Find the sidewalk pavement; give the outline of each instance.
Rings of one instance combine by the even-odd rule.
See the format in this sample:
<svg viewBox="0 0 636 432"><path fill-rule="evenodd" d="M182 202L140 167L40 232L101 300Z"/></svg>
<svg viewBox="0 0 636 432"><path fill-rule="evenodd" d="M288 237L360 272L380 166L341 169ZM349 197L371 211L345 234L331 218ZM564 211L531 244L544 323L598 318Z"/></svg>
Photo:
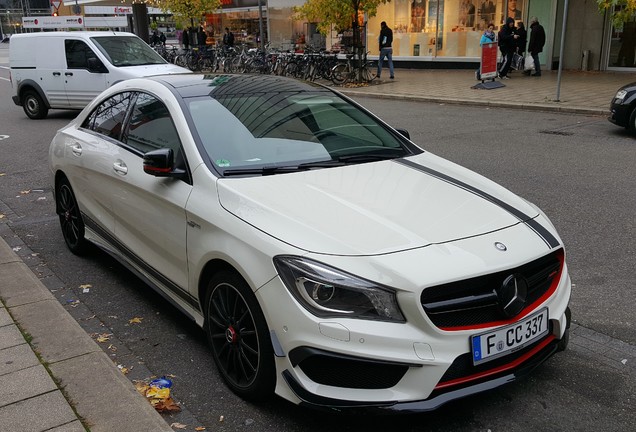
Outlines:
<svg viewBox="0 0 636 432"><path fill-rule="evenodd" d="M173 431L101 349L70 315L27 266L0 236L0 383L0 430L4 432L81 432L87 430L94 432L133 431Z"/></svg>
<svg viewBox="0 0 636 432"><path fill-rule="evenodd" d="M489 90L470 89L480 81L475 80L474 70L404 69L396 68L394 81L388 78L388 70L384 70L382 80L376 79L369 86L355 87L335 87L340 91L350 96L361 96L482 106L516 108L534 110L576 113L594 115L609 115L609 105L616 92L621 86L636 81L636 76L632 73L564 71L562 75L560 101L556 102L557 78L557 71L542 71L542 77L524 76L521 72L513 71L509 80L500 80L506 87Z"/></svg>

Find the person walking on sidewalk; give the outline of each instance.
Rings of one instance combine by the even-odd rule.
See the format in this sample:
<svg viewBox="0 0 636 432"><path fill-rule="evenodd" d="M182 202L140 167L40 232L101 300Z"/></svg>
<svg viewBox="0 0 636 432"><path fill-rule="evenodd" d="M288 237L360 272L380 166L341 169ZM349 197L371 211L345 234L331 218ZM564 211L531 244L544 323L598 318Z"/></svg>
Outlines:
<svg viewBox="0 0 636 432"><path fill-rule="evenodd" d="M390 75L390 79L394 79L394 68L392 60L392 46L393 34L392 30L388 26L384 20L381 24L381 30L379 38L379 43L380 55L378 65L377 73L377 77L380 78L385 56L388 61Z"/></svg>
<svg viewBox="0 0 636 432"><path fill-rule="evenodd" d="M535 73L531 76L541 76L541 70L540 66L539 53L541 53L545 42L545 32L544 28L540 25L537 17L532 17L530 20L530 28L531 30L529 43L528 47L528 51L531 55L533 59L535 68Z"/></svg>
<svg viewBox="0 0 636 432"><path fill-rule="evenodd" d="M510 17L506 19L506 24L499 33L499 46L503 56L503 64L499 76L503 79L509 79L508 74L510 70L514 54L517 48L517 41L520 36L516 34L515 23L514 19Z"/></svg>

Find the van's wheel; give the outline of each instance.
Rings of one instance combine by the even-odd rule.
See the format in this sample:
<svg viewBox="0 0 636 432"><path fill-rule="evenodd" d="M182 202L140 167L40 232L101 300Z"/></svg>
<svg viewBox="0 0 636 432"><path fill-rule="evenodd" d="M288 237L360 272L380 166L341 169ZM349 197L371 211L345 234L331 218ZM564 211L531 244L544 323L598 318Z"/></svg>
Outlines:
<svg viewBox="0 0 636 432"><path fill-rule="evenodd" d="M208 284L205 300L205 328L212 351L214 360L223 379L233 392L246 399L262 400L271 395L275 386L275 373L274 354L267 324L256 297L241 276L234 272L225 270L214 275Z"/></svg>
<svg viewBox="0 0 636 432"><path fill-rule="evenodd" d="M29 90L24 93L22 101L23 110L28 117L32 119L42 119L46 117L48 113L48 109L45 104L43 100L38 93L34 90Z"/></svg>
<svg viewBox="0 0 636 432"><path fill-rule="evenodd" d="M66 178L62 178L58 183L56 189L56 208L59 218L62 232L66 245L73 254L80 255L84 254L88 247L88 243L85 237L85 226L79 209L78 204L71 187Z"/></svg>

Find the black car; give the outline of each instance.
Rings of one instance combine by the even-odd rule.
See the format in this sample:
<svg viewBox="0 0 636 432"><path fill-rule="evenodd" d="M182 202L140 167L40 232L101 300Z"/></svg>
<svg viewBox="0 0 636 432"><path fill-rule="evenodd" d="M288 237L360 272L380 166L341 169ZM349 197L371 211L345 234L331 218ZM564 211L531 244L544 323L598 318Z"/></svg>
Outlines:
<svg viewBox="0 0 636 432"><path fill-rule="evenodd" d="M610 110L611 114L608 118L609 121L617 125L625 127L633 134L636 134L636 82L624 86L619 89L611 101Z"/></svg>

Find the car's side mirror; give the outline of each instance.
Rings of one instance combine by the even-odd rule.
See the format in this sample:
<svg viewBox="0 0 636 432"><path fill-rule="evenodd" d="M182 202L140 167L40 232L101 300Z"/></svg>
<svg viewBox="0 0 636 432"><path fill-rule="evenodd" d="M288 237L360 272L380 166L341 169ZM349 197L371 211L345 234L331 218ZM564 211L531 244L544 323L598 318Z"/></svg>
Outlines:
<svg viewBox="0 0 636 432"><path fill-rule="evenodd" d="M166 148L161 148L163 149L153 150L143 155L143 169L145 173L158 177L168 177L181 178L185 176L185 171L174 167L174 153L172 149Z"/></svg>
<svg viewBox="0 0 636 432"><path fill-rule="evenodd" d="M106 73L109 71L99 59L94 57L90 57L87 61L88 67L89 72L96 73Z"/></svg>
<svg viewBox="0 0 636 432"><path fill-rule="evenodd" d="M396 129L396 131L406 138L410 140L410 135L408 131L404 129Z"/></svg>

